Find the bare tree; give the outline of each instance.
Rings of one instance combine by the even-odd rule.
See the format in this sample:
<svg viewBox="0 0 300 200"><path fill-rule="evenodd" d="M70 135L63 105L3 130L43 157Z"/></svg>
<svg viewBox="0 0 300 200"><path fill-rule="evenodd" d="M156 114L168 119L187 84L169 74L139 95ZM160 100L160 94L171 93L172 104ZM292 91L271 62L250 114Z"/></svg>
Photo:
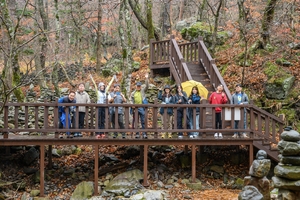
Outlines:
<svg viewBox="0 0 300 200"><path fill-rule="evenodd" d="M101 65L102 49L102 29L101 31L102 25L102 16L103 12L102 5L102 0L98 0L98 5L97 22L97 35L96 52L97 56L96 54L97 59L96 64L96 71L99 75L101 69Z"/></svg>

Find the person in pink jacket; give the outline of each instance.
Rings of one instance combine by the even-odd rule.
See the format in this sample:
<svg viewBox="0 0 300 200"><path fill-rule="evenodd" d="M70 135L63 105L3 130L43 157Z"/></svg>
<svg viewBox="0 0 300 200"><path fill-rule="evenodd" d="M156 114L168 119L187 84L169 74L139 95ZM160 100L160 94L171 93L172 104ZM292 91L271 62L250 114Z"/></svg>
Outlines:
<svg viewBox="0 0 300 200"><path fill-rule="evenodd" d="M223 91L223 85L221 84L220 83L217 87L217 91L212 93L209 98L210 105L211 104L226 104L228 100L225 93ZM221 116L222 108L218 107L215 107L215 128L218 129L222 129L222 121ZM217 133L217 131L214 135L215 138L219 138L221 139L223 138L222 133Z"/></svg>

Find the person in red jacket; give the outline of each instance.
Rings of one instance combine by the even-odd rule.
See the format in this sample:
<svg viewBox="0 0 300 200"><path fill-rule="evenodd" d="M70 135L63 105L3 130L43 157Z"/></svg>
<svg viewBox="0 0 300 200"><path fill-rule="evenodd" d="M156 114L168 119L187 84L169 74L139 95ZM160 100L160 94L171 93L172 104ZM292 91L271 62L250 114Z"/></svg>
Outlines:
<svg viewBox="0 0 300 200"><path fill-rule="evenodd" d="M220 83L217 87L217 91L212 93L209 98L210 105L211 104L226 104L228 100L224 92L223 91L223 85L221 84ZM216 129L222 129L222 123L221 114L222 108L218 107L215 107L215 125ZM215 138L219 138L221 139L223 138L222 133L217 133L217 131L214 135Z"/></svg>

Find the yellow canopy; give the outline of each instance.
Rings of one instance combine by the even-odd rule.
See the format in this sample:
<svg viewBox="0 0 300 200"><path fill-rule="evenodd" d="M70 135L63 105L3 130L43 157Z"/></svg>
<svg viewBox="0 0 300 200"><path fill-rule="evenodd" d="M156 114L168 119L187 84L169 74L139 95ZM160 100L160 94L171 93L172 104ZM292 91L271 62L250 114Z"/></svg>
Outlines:
<svg viewBox="0 0 300 200"><path fill-rule="evenodd" d="M199 94L202 98L207 99L208 94L208 90L202 85L202 83L192 80L188 80L190 81L186 81L181 84L183 88L183 91L185 91L189 97L190 93L191 95L192 89L195 85L198 88Z"/></svg>

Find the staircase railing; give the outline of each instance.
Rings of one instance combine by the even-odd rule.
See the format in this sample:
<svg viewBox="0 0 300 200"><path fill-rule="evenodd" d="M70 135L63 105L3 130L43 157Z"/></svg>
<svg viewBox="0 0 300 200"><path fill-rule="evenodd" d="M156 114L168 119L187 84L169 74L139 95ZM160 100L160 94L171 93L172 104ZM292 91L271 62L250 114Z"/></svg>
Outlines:
<svg viewBox="0 0 300 200"><path fill-rule="evenodd" d="M150 65L158 64L167 63L169 62L170 52L170 40L166 40L160 41L150 40Z"/></svg>
<svg viewBox="0 0 300 200"><path fill-rule="evenodd" d="M169 60L170 70L177 84L179 84L183 82L188 80L192 80L192 77L189 71L186 63L181 53L177 43L173 36L171 37L170 50L170 56Z"/></svg>

